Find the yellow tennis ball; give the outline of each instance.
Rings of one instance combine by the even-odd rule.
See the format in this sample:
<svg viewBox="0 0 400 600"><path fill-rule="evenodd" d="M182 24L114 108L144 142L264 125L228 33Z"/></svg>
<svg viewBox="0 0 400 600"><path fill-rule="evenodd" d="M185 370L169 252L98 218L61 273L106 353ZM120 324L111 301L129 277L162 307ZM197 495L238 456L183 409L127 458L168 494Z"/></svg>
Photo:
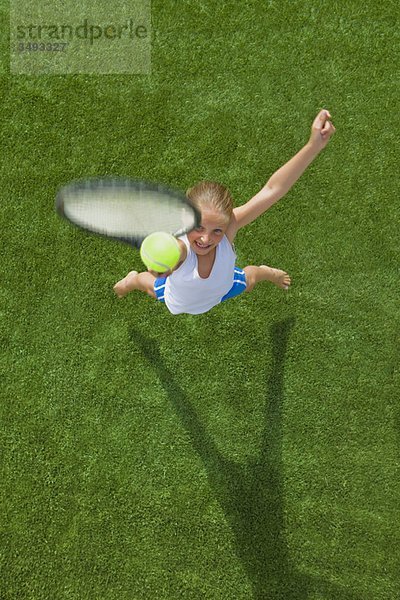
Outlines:
<svg viewBox="0 0 400 600"><path fill-rule="evenodd" d="M180 257L180 247L175 237L170 234L163 232L155 232L145 238L141 245L140 252L141 259L148 269L161 273L169 270L176 266Z"/></svg>

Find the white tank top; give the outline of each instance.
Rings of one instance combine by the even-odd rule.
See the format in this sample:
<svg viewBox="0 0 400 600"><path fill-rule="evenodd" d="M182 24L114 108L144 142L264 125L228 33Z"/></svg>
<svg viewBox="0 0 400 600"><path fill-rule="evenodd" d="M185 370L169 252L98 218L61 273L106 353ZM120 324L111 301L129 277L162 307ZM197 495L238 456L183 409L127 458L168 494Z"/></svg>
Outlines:
<svg viewBox="0 0 400 600"><path fill-rule="evenodd" d="M221 241L216 247L216 254L214 264L209 277L205 279L201 278L198 272L198 263L197 256L191 247L186 235L178 237L185 243L187 250L187 257L180 267L167 277L166 281L164 301L172 314L186 313L193 314L198 314L206 312L219 303L224 295L231 289L234 279L234 269L237 256L231 244L225 234Z"/></svg>

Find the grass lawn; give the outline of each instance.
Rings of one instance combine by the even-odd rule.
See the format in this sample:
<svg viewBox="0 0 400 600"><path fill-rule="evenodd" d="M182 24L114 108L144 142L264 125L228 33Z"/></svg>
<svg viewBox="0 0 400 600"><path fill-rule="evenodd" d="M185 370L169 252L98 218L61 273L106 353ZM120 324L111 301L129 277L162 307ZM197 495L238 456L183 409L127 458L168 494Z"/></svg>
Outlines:
<svg viewBox="0 0 400 600"><path fill-rule="evenodd" d="M146 74L112 74L19 75L9 71L9 6L1 2L1 197L0 206L2 275L0 289L1 390L0 413L0 600L264 600L394 600L400 597L400 410L399 226L398 171L399 90L397 5L394 1L250 0L152 1L151 71ZM114 283L132 269L143 270L138 251L76 230L55 216L53 207L57 188L76 178L99 175L119 175L163 182L184 190L203 178L227 184L238 206L254 195L274 172L307 142L313 118L323 106L330 110L337 130L333 139L284 199L236 236L238 266L266 263L287 270L294 281L288 294L266 283L201 315L171 315L165 306L138 292L118 301L111 290Z"/></svg>

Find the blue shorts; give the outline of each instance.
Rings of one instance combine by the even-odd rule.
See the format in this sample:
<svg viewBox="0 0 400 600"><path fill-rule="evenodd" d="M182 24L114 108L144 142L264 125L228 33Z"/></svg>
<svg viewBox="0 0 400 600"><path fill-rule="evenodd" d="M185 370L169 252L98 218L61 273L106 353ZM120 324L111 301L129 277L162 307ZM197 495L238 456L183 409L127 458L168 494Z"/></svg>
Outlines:
<svg viewBox="0 0 400 600"><path fill-rule="evenodd" d="M246 279L245 272L241 269L235 266L234 271L234 281L232 287L225 296L224 295L220 302L222 302L230 298L232 298L240 294L246 290ZM166 277L161 277L156 279L154 283L154 290L159 301L164 302L165 288Z"/></svg>

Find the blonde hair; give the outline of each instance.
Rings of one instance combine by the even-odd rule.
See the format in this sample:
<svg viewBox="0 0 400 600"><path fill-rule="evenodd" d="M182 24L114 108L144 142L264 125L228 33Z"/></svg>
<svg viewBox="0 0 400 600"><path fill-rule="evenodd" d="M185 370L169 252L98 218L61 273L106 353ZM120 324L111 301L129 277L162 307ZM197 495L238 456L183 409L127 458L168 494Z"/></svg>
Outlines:
<svg viewBox="0 0 400 600"><path fill-rule="evenodd" d="M219 183L210 181L201 181L187 190L186 195L188 198L201 213L201 207L210 207L220 212L229 219L231 218L233 210L233 200L228 188Z"/></svg>

